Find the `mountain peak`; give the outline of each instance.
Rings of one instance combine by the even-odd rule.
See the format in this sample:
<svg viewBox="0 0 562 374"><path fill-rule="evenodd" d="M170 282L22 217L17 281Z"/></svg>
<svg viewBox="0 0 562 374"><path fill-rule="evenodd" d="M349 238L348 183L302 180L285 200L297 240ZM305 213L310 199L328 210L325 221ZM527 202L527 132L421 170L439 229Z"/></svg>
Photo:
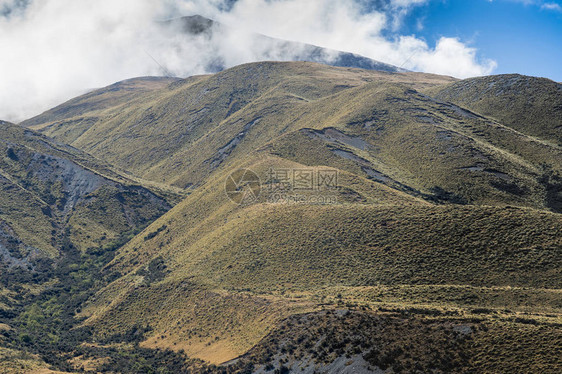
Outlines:
<svg viewBox="0 0 562 374"><path fill-rule="evenodd" d="M186 16L169 20L168 23L175 26L179 26L183 32L190 34L197 35L210 31L217 23L213 20L196 14L191 16Z"/></svg>
<svg viewBox="0 0 562 374"><path fill-rule="evenodd" d="M251 33L259 45L267 45L271 48L265 52L266 60L298 61L313 62L340 67L357 68L390 72L407 72L408 70L353 53L334 50L310 44L275 38L258 33ZM226 25L198 14L167 20L165 24L175 28L184 34L195 36L203 36L210 41L216 38L220 39L229 34L242 31L235 26ZM206 67L209 71L217 72L230 67L214 61Z"/></svg>

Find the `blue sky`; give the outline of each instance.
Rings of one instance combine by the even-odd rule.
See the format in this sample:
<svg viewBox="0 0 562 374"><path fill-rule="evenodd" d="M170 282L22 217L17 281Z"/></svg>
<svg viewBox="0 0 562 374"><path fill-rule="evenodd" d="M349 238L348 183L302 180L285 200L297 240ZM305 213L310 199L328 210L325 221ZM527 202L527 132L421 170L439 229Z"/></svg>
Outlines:
<svg viewBox="0 0 562 374"><path fill-rule="evenodd" d="M432 46L443 36L456 37L471 46L477 48L479 57L492 59L499 65L492 73L519 73L529 75L547 77L562 83L562 1L473 0L434 0L415 7L404 18L400 32L406 34L413 34L426 40Z"/></svg>

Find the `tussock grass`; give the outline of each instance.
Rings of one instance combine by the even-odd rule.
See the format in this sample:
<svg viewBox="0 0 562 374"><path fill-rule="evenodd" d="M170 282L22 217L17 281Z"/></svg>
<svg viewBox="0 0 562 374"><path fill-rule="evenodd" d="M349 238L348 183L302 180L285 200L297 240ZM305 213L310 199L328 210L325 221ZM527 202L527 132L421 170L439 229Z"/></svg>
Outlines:
<svg viewBox="0 0 562 374"><path fill-rule="evenodd" d="M470 109L486 116L490 116L507 125L523 133L534 136L551 144L561 146L562 142L561 128L562 120L562 113L561 84L548 79L523 76L515 74L508 74L468 79L453 83L441 88L433 88L428 91L439 99L449 101Z"/></svg>

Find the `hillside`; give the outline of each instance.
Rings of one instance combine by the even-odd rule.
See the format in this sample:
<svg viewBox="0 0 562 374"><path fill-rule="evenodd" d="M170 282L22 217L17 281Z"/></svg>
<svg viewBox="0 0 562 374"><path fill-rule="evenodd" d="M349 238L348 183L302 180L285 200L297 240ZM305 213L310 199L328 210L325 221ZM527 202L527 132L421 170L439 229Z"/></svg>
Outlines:
<svg viewBox="0 0 562 374"><path fill-rule="evenodd" d="M69 324L80 303L87 298L101 280L99 269L114 256L116 249L169 209L178 197L166 189L147 188L123 175L104 162L72 147L16 125L0 121L0 371L9 373L36 372L41 373L62 372L48 369L53 363L53 353L41 355L37 348L30 349L24 345L54 345L57 334L68 333ZM46 299L48 306L38 307Z"/></svg>
<svg viewBox="0 0 562 374"><path fill-rule="evenodd" d="M0 144L0 175L2 186L2 210L1 214L3 247L4 261L17 262L36 250L56 257L63 242L68 239L82 251L107 244L125 231L133 231L145 225L169 209L169 204L161 197L118 174L106 164L82 152L15 125L4 122L0 124L1 139Z"/></svg>
<svg viewBox="0 0 562 374"><path fill-rule="evenodd" d="M410 76L392 75L386 73L333 68L309 63L259 63L240 66L216 75L190 78L173 84L161 90L130 101L125 109L118 107L108 110L105 116L85 129L74 125L74 121L80 121L87 116L79 116L72 119L61 118L62 122L49 125L45 123L32 126L57 139L65 138L69 143L126 169L154 180L164 181L163 175L176 179L186 177L171 169L186 160L185 153L206 135L217 129L228 129L235 126L236 134L224 134L222 138L213 140L210 145L213 153L224 146L255 118L257 112L272 115L272 120L283 121L276 126L276 134L267 134L266 142L283 130L289 120L299 116L301 111L307 109L305 104L372 82L411 82ZM419 80L418 86L451 81L446 78L428 75L422 75L413 81ZM199 182L200 178L173 183L181 187ZM152 126L155 120L160 126ZM49 118L49 123L58 118ZM63 111L67 103L58 110ZM175 181L165 180L169 184Z"/></svg>
<svg viewBox="0 0 562 374"><path fill-rule="evenodd" d="M509 126L520 132L548 141L557 146L562 146L562 84L543 78L528 77L515 74L475 78L464 80L434 91L436 98L454 103L486 116L492 117L505 125Z"/></svg>
<svg viewBox="0 0 562 374"><path fill-rule="evenodd" d="M95 112L98 119L86 127L74 125L93 118L86 113L51 124L34 125L44 133L79 148L146 179L183 188L200 184L216 169L262 147L279 156L307 165L330 165L380 181L418 197L474 204L510 204L558 210L560 198L547 173L560 171L561 150L557 146L517 131L507 125L424 94L451 82L450 78L414 73L394 74L337 68L307 63L259 63L240 66L215 75L184 80L129 101L126 107L109 108L103 113ZM78 100L95 100L96 95ZM58 108L63 111L69 103Z"/></svg>
<svg viewBox="0 0 562 374"><path fill-rule="evenodd" d="M420 313L452 314L468 318L474 310L493 315L500 313L506 322L528 313L548 324L559 321L560 295L560 239L557 234L562 228L562 221L557 214L515 208L435 206L377 183L341 171L335 205L267 203L267 191L260 205L237 206L229 202L221 190L222 178L213 179L121 249L115 260L106 267L105 274L128 274L103 290L84 312L89 324L103 336L113 331L127 331L135 326L148 324L154 329L143 346L185 350L188 355L219 363L243 353L277 325L273 322L299 311L314 311L339 305L363 306L377 310L410 310ZM261 174L267 166L301 168L305 166L263 157L249 168Z"/></svg>
<svg viewBox="0 0 562 374"><path fill-rule="evenodd" d="M56 369L120 372L149 372L158 366L163 372L374 372L378 373L561 372L559 348L562 337L562 237L562 150L549 134L558 135L558 122L548 114L522 126L496 109L487 112L446 95L455 87L473 87L471 81L418 73L394 73L334 67L304 62L266 62L238 66L220 73L169 82L162 80L141 90L135 80L90 93L23 123L120 168L142 181L189 192L186 197L136 235L123 236L111 245L110 255L93 247L83 259L68 259L63 268L81 271L63 279L88 279L75 285L77 297L63 303L70 291L40 292L21 310L0 318L11 330L5 334L8 349L27 351ZM524 78L539 85L553 103L562 97L547 81ZM539 111L548 102L535 100L512 108L514 112ZM0 304L13 302L16 290L2 290ZM473 93L494 108L496 93ZM104 175L111 176L115 169L106 165Z"/></svg>
<svg viewBox="0 0 562 374"><path fill-rule="evenodd" d="M55 279L56 268L69 257L77 257L104 248L108 251L115 246L115 242L123 242L127 236L132 236L170 208L170 204L163 198L168 195L155 190L157 194L120 175L105 163L78 150L16 125L0 121L0 315L9 316L13 313L9 311L26 297L42 290Z"/></svg>

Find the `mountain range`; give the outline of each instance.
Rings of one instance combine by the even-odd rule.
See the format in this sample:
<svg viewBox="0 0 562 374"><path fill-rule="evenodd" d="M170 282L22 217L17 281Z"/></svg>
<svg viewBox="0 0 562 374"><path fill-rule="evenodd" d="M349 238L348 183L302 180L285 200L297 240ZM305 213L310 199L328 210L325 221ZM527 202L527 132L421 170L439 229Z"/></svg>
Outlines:
<svg viewBox="0 0 562 374"><path fill-rule="evenodd" d="M257 373L276 372L385 373L560 372L562 335L562 215L562 85L545 79L516 75L489 76L463 80L376 65L362 66L363 58L342 54L338 66L303 61L250 63L191 78L141 77L117 83L71 100L17 125L0 123L0 251L3 269L0 287L0 369L5 372L184 372ZM206 34L221 26L199 17L175 20L191 34ZM321 55L325 52L306 46L307 56Z"/></svg>

